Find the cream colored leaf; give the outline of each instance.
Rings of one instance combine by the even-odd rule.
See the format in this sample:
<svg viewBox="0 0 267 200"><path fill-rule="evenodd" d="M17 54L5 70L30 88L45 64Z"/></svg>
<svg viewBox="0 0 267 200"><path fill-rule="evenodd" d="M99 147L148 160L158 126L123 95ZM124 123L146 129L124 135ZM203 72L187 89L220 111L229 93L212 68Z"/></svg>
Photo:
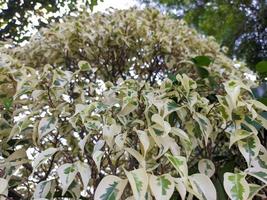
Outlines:
<svg viewBox="0 0 267 200"><path fill-rule="evenodd" d="M172 177L168 174L166 174L164 175L158 176L150 175L149 181L149 185L152 193L156 200L169 200L171 197L174 191L174 181Z"/></svg>
<svg viewBox="0 0 267 200"><path fill-rule="evenodd" d="M227 172L227 173L224 174L224 183L223 181L224 188L227 194L231 200L247 200L249 196L249 185L246 180L245 177L245 175L240 173L235 173L237 174Z"/></svg>
<svg viewBox="0 0 267 200"><path fill-rule="evenodd" d="M86 189L88 185L89 181L91 177L91 167L86 163L79 161L77 161L77 169L81 176L81 177L83 184L84 189Z"/></svg>
<svg viewBox="0 0 267 200"><path fill-rule="evenodd" d="M102 151L96 151L92 154L94 155L92 156L95 163L97 167L98 171L100 171L100 166L102 158L104 154L104 152Z"/></svg>
<svg viewBox="0 0 267 200"><path fill-rule="evenodd" d="M217 198L216 190L215 187L209 177L203 174L194 174L190 176L189 175L189 179L192 186L193 191L197 193L201 196L203 200L207 199L208 200L216 200Z"/></svg>
<svg viewBox="0 0 267 200"><path fill-rule="evenodd" d="M142 168L131 171L125 171L127 177L131 186L135 200L144 200L147 192L148 184L148 176L145 170L145 169Z"/></svg>
<svg viewBox="0 0 267 200"><path fill-rule="evenodd" d="M209 177L213 176L213 175L215 172L215 166L211 160L207 159L203 159L199 161L198 164L198 169L201 174L204 174L208 176Z"/></svg>
<svg viewBox="0 0 267 200"><path fill-rule="evenodd" d="M34 159L32 164L33 170L33 171L37 169L39 165L40 165L53 156L59 149L57 148L51 148L53 147L49 148L43 151L37 155Z"/></svg>
<svg viewBox="0 0 267 200"><path fill-rule="evenodd" d="M39 139L40 139L52 131L56 129L57 119L54 117L44 117L46 118L42 118L39 123L38 127Z"/></svg>
<svg viewBox="0 0 267 200"><path fill-rule="evenodd" d="M175 186L180 195L181 199L184 200L185 200L186 195L187 191L186 192L186 187L182 179L183 178L176 178L175 181Z"/></svg>
<svg viewBox="0 0 267 200"><path fill-rule="evenodd" d="M57 171L60 181L62 185L62 195L64 195L75 178L76 174L77 174L77 170L74 164L67 163L62 165L57 169Z"/></svg>
<svg viewBox="0 0 267 200"><path fill-rule="evenodd" d="M107 175L109 176L104 177L99 184L95 192L94 200L120 200L124 189L128 181L126 180L124 180L116 176L111 175Z"/></svg>

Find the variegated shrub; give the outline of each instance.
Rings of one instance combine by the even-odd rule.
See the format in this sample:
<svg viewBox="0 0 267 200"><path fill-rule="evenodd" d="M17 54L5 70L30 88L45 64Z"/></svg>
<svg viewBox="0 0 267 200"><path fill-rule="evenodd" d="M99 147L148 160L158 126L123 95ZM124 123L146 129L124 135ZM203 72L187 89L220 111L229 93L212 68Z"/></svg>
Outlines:
<svg viewBox="0 0 267 200"><path fill-rule="evenodd" d="M1 111L0 126L1 155L0 166L0 189L1 199L65 199L63 198L104 200L133 199L139 200L152 199L160 200L175 199L196 199L219 200L227 199L242 200L265 198L267 179L267 152L262 139L262 130L267 127L266 115L267 107L254 99L250 88L256 85L244 76L248 71L244 64L235 62L225 56L217 43L198 34L181 21L170 18L154 10L132 10L114 11L103 14L99 13L91 15L84 13L79 16L64 19L64 23L51 25L50 29L43 29L23 47L2 47L0 65L0 106Z"/></svg>

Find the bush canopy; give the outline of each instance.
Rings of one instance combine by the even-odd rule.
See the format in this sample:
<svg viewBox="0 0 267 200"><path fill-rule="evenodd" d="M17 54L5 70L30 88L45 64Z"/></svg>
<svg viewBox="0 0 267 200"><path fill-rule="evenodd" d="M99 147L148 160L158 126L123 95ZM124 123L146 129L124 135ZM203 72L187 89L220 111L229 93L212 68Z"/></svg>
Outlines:
<svg viewBox="0 0 267 200"><path fill-rule="evenodd" d="M187 26L184 21L173 19L152 9L138 10L137 9L94 14L82 13L77 17L66 17L63 24L52 24L50 28L44 28L23 47L1 47L0 72L0 146L1 150L0 169L0 198L31 199L46 199L61 198L106 200L133 199L141 200L148 199L158 200L196 198L203 200L227 199L242 200L253 199L255 195L264 197L265 187L267 183L267 151L260 139L262 129L267 127L266 115L267 107L254 99L250 89L255 84L244 76L249 72L244 63L234 61L225 56L224 51L212 38L206 38Z"/></svg>

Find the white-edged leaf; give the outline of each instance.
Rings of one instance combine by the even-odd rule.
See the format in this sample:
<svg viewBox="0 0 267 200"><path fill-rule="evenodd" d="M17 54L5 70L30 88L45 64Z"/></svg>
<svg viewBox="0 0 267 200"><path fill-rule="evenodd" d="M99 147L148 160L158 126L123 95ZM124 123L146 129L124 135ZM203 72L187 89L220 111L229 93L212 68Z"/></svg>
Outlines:
<svg viewBox="0 0 267 200"><path fill-rule="evenodd" d="M163 134L161 135L162 137L167 136L170 131L171 131L171 127L169 123L166 121L164 121L163 117L162 117L158 114L154 114L151 118L151 120L155 123L156 123L157 126L153 125L155 126L151 126L155 128L153 129L157 129L163 131Z"/></svg>
<svg viewBox="0 0 267 200"><path fill-rule="evenodd" d="M148 176L145 170L145 169L142 168L131 171L125 171L127 177L131 186L135 200L144 200L146 196L148 185Z"/></svg>
<svg viewBox="0 0 267 200"><path fill-rule="evenodd" d="M102 158L104 154L104 152L102 151L96 151L92 154L94 155L92 156L95 163L97 167L98 171L100 171L100 166Z"/></svg>
<svg viewBox="0 0 267 200"><path fill-rule="evenodd" d="M251 164L252 164L253 167L259 168L263 168L267 169L267 152L266 148L262 145L260 145L260 150L258 156L254 159L253 159Z"/></svg>
<svg viewBox="0 0 267 200"><path fill-rule="evenodd" d="M195 113L195 115L193 117L199 125L199 127L203 135L205 142L206 146L208 143L208 139L213 129L209 119L205 116L199 113Z"/></svg>
<svg viewBox="0 0 267 200"><path fill-rule="evenodd" d="M188 176L188 172L187 161L185 157L181 156L173 156L169 154L166 154L166 155L168 159L178 172L179 173L181 177L186 177Z"/></svg>
<svg viewBox="0 0 267 200"><path fill-rule="evenodd" d="M250 132L249 132L245 130L239 129L235 130L232 134L231 132L230 138L230 141L229 148L236 142L240 140L248 137L254 133Z"/></svg>
<svg viewBox="0 0 267 200"><path fill-rule="evenodd" d="M246 171L248 174L258 179L266 184L267 184L267 169L260 168L256 168L255 167L251 168L248 168Z"/></svg>
<svg viewBox="0 0 267 200"><path fill-rule="evenodd" d="M43 151L37 155L33 161L32 166L33 167L33 171L37 168L38 168L39 165L43 163L54 155L59 149L57 148L51 148L53 147L49 148Z"/></svg>
<svg viewBox="0 0 267 200"><path fill-rule="evenodd" d="M103 137L105 141L106 141L110 148L111 147L112 149L114 142L114 136L120 133L121 133L121 126L116 124L111 124L113 125L108 126L110 125L104 125L103 130Z"/></svg>
<svg viewBox="0 0 267 200"><path fill-rule="evenodd" d="M150 143L148 135L146 131L136 130L136 132L141 143L143 148L144 156L145 157L150 145Z"/></svg>
<svg viewBox="0 0 267 200"><path fill-rule="evenodd" d="M51 116L52 117L45 117L41 119L39 123L38 128L39 139L40 139L52 131L56 129L57 120L56 118Z"/></svg>
<svg viewBox="0 0 267 200"><path fill-rule="evenodd" d="M209 177L211 177L215 172L215 166L211 160L207 159L203 159L199 161L198 164L198 169L201 174L204 174L208 176Z"/></svg>
<svg viewBox="0 0 267 200"><path fill-rule="evenodd" d="M73 181L77 173L77 170L74 164L68 163L61 165L57 170L58 175L62 185L62 195L64 195L68 189L70 185Z"/></svg>
<svg viewBox="0 0 267 200"><path fill-rule="evenodd" d="M253 135L245 139L241 140L238 141L238 147L240 151L244 157L249 167L250 167L252 160L254 160L258 155L260 150L261 144L259 138L255 135Z"/></svg>
<svg viewBox="0 0 267 200"><path fill-rule="evenodd" d="M0 186L1 184L0 190L0 194L3 195L7 195L8 191L8 181L6 179L0 178Z"/></svg>
<svg viewBox="0 0 267 200"><path fill-rule="evenodd" d="M257 193L258 195L258 192L262 189L264 189L262 188L266 186L262 186L255 184L249 184L249 191L250 191L249 195L248 200L253 200L254 197Z"/></svg>
<svg viewBox="0 0 267 200"><path fill-rule="evenodd" d="M231 200L247 200L249 196L249 185L246 180L245 178L245 174L237 173L236 174L227 172L224 175L224 183L223 181L224 188L227 194Z"/></svg>
<svg viewBox="0 0 267 200"><path fill-rule="evenodd" d="M169 200L171 197L174 191L174 182L172 177L168 174L163 174L165 175L158 176L150 175L149 181L149 185L152 193L156 200Z"/></svg>
<svg viewBox="0 0 267 200"><path fill-rule="evenodd" d="M50 194L52 193L51 190L53 190L55 188L55 184L54 180L49 180L47 181L43 181L39 183L38 183L36 187L33 195L34 199L47 198L48 198L49 192Z"/></svg>
<svg viewBox="0 0 267 200"><path fill-rule="evenodd" d="M124 180L116 176L111 175L107 175L109 176L104 177L99 184L95 192L94 200L120 200L120 198L127 183L127 180Z"/></svg>
<svg viewBox="0 0 267 200"><path fill-rule="evenodd" d="M175 181L175 186L180 195L181 199L184 200L185 200L187 191L186 192L186 187L182 179L183 178L176 178Z"/></svg>
<svg viewBox="0 0 267 200"><path fill-rule="evenodd" d="M84 149L88 139L90 136L90 134L86 135L82 140L80 140L78 144L81 150L82 150L82 154L84 154Z"/></svg>
<svg viewBox="0 0 267 200"><path fill-rule="evenodd" d="M90 166L86 163L84 163L80 161L78 161L77 163L76 161L77 167L77 169L81 176L82 182L83 182L84 190L88 185L89 181L91 177L91 170Z"/></svg>
<svg viewBox="0 0 267 200"><path fill-rule="evenodd" d="M193 189L193 191L199 194L199 196L201 196L203 200L216 200L217 198L216 190L212 182L209 177L204 174L194 174L190 176L189 175L189 179Z"/></svg>

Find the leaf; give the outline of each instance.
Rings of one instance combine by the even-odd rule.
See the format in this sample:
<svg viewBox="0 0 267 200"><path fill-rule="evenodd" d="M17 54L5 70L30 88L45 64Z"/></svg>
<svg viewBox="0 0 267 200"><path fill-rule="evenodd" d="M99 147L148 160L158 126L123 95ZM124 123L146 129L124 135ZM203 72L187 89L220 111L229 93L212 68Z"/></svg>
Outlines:
<svg viewBox="0 0 267 200"><path fill-rule="evenodd" d="M161 134L162 137L166 136L171 131L171 127L169 123L166 121L164 121L163 117L162 117L158 114L154 114L151 119L152 121L156 123L156 125L151 126L155 129L153 130L158 130L163 131L163 134Z"/></svg>
<svg viewBox="0 0 267 200"><path fill-rule="evenodd" d="M196 68L198 74L201 78L205 78L209 77L209 72L206 68L198 66Z"/></svg>
<svg viewBox="0 0 267 200"><path fill-rule="evenodd" d="M169 200L172 195L174 191L174 183L173 179L169 174L165 174L165 175L158 176L150 175L149 182L150 189L156 200Z"/></svg>
<svg viewBox="0 0 267 200"><path fill-rule="evenodd" d="M45 150L38 154L33 161L32 165L33 169L33 173L34 171L34 170L38 168L38 166L39 166L43 163L48 159L52 157L59 149L57 148L49 148Z"/></svg>
<svg viewBox="0 0 267 200"><path fill-rule="evenodd" d="M205 116L199 113L194 113L196 114L192 117L196 120L199 125L199 127L203 135L205 142L206 146L208 143L208 139L213 129L209 119Z"/></svg>
<svg viewBox="0 0 267 200"><path fill-rule="evenodd" d="M258 179L263 182L265 183L263 184L267 184L267 169L259 168L253 167L255 168L248 168L246 171L248 174Z"/></svg>
<svg viewBox="0 0 267 200"><path fill-rule="evenodd" d="M250 132L246 131L247 130L238 129L236 130L232 133L231 133L230 137L230 141L229 148L236 142L240 140L244 139L252 135L254 133Z"/></svg>
<svg viewBox="0 0 267 200"><path fill-rule="evenodd" d="M80 162L82 161L77 161L77 169L81 176L81 177L83 184L83 188L86 189L88 185L89 181L91 177L91 170L90 166L86 163Z"/></svg>
<svg viewBox="0 0 267 200"><path fill-rule="evenodd" d="M253 135L245 139L241 140L238 141L238 147L240 151L244 157L249 167L251 164L252 160L254 160L258 155L260 150L261 144L259 138L255 135Z"/></svg>
<svg viewBox="0 0 267 200"><path fill-rule="evenodd" d="M255 184L249 184L249 191L250 191L248 200L253 200L254 197L257 193L258 195L258 192L262 189L264 189L262 188L266 186L262 186Z"/></svg>
<svg viewBox="0 0 267 200"><path fill-rule="evenodd" d="M3 195L7 195L8 191L8 181L2 178L0 178L0 186L1 184L0 191L0 196Z"/></svg>
<svg viewBox="0 0 267 200"><path fill-rule="evenodd" d="M107 175L109 176L104 177L99 184L96 189L94 199L97 200L120 200L122 194L125 187L127 183L127 180L124 180L116 176L111 175Z"/></svg>
<svg viewBox="0 0 267 200"><path fill-rule="evenodd" d="M215 172L215 166L211 160L207 159L203 159L199 161L198 164L198 168L199 172L208 176L209 177L213 176L213 175Z"/></svg>
<svg viewBox="0 0 267 200"><path fill-rule="evenodd" d="M121 133L121 126L114 123L115 124L109 125L111 126L105 125L104 124L103 131L103 137L104 139L110 147L111 148L113 147L114 141L114 136L120 133Z"/></svg>
<svg viewBox="0 0 267 200"><path fill-rule="evenodd" d="M34 192L34 196L33 194L34 199L44 198L48 198L49 194L51 194L51 190L55 187L54 180L49 180L47 181L43 181L37 184L36 188ZM52 198L51 196L50 198Z"/></svg>
<svg viewBox="0 0 267 200"><path fill-rule="evenodd" d="M237 174L227 172L227 173L224 174L224 180L223 184L226 192L228 196L229 196L231 200L247 200L249 195L249 185L246 180L245 177L245 175L240 173L235 173Z"/></svg>
<svg viewBox="0 0 267 200"><path fill-rule="evenodd" d="M148 184L148 176L145 170L146 169L141 168L128 172L129 171L125 171L127 177L131 186L133 193L134 196L136 200L142 200L146 199L145 197L147 192Z"/></svg>
<svg viewBox="0 0 267 200"><path fill-rule="evenodd" d="M95 163L97 167L98 171L100 171L100 166L102 158L104 154L104 152L102 151L97 151L99 150L95 151L94 150L93 156L92 156Z"/></svg>
<svg viewBox="0 0 267 200"><path fill-rule="evenodd" d="M173 156L169 154L166 154L166 156L171 163L179 173L181 177L186 177L188 176L188 172L187 161L185 157L179 156Z"/></svg>
<svg viewBox="0 0 267 200"><path fill-rule="evenodd" d="M198 66L209 66L212 61L210 57L206 56L197 56L193 58L192 57L192 61Z"/></svg>
<svg viewBox="0 0 267 200"><path fill-rule="evenodd" d="M91 69L91 68L90 64L86 61L80 61L79 60L78 65L81 71L90 71Z"/></svg>
<svg viewBox="0 0 267 200"><path fill-rule="evenodd" d="M55 117L44 117L46 118L42 118L39 123L38 127L39 139L40 139L46 135L50 132L56 129L56 127L57 121Z"/></svg>
<svg viewBox="0 0 267 200"><path fill-rule="evenodd" d="M64 195L73 181L77 173L77 170L74 164L67 163L62 165L57 169L57 172L62 185L62 195Z"/></svg>
<svg viewBox="0 0 267 200"><path fill-rule="evenodd" d="M184 183L182 178L176 178L175 181L175 186L180 195L181 199L184 200L185 200L186 194L187 190L186 192L186 187Z"/></svg>
<svg viewBox="0 0 267 200"><path fill-rule="evenodd" d="M150 145L150 143L148 135L146 131L136 130L135 128L135 130L142 145L144 154L144 159L145 157Z"/></svg>
<svg viewBox="0 0 267 200"><path fill-rule="evenodd" d="M203 174L194 174L190 176L189 175L189 179L192 186L193 190L194 191L199 194L202 198L202 199L207 200L216 200L217 198L216 190L215 187L211 181L209 177Z"/></svg>
<svg viewBox="0 0 267 200"><path fill-rule="evenodd" d="M256 66L256 71L261 74L264 73L266 73L267 71L267 61L261 61L257 63Z"/></svg>
<svg viewBox="0 0 267 200"><path fill-rule="evenodd" d="M129 114L135 110L138 106L138 104L134 102L130 102L128 103L123 105L121 111L117 114L120 116L124 116Z"/></svg>
<svg viewBox="0 0 267 200"><path fill-rule="evenodd" d="M263 168L267 169L267 152L266 148L262 145L260 145L260 150L258 156L254 159L252 161L252 166L253 166L257 168Z"/></svg>

